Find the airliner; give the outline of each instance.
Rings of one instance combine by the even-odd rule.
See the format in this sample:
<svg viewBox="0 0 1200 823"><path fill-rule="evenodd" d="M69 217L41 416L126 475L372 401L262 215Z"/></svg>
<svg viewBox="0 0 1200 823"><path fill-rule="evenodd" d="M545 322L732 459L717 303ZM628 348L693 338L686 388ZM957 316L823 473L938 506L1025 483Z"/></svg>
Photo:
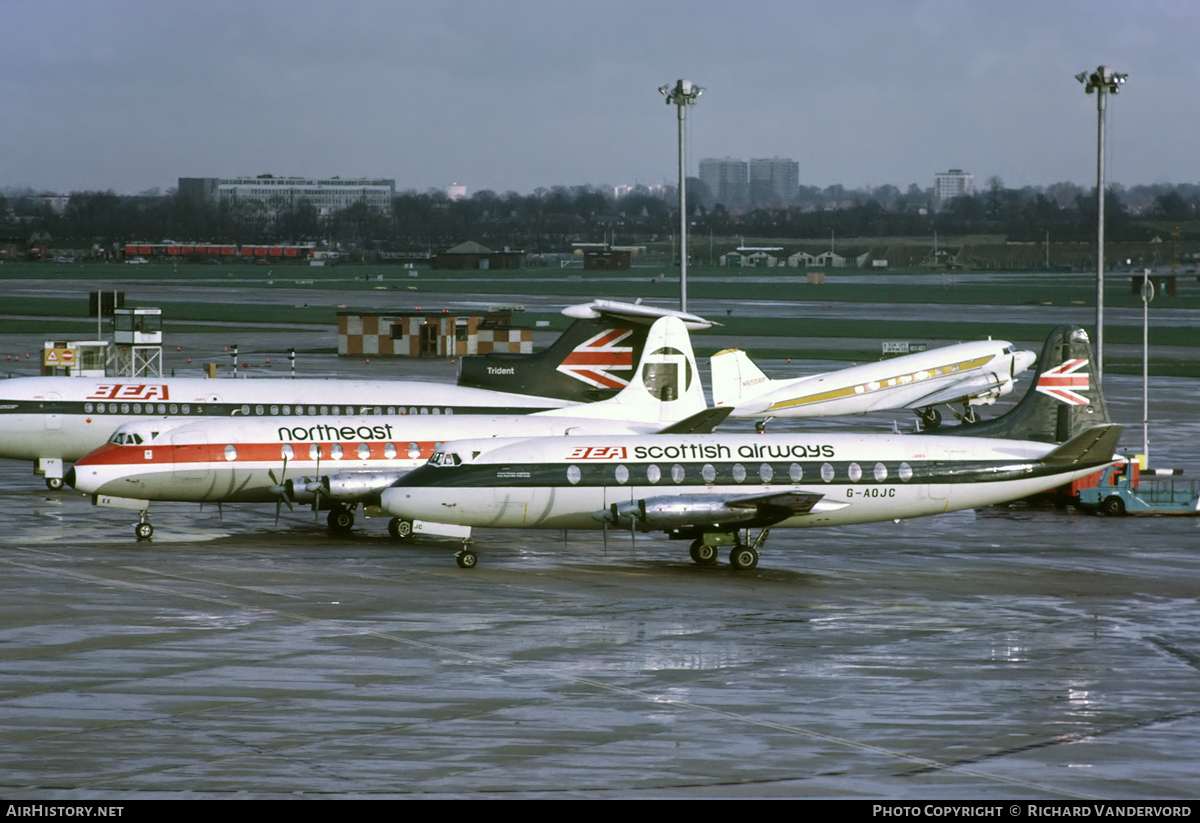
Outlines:
<svg viewBox="0 0 1200 823"><path fill-rule="evenodd" d="M431 456L437 443L448 439L477 436L616 434L710 430L728 412L708 412L686 325L677 317L666 315L649 327L638 369L625 388L613 399L520 415L342 415L332 412L300 416L254 416L200 420L144 420L118 427L108 443L81 457L67 474L67 482L102 505L139 510L141 516L134 533L141 539L154 534L148 517L149 501L238 502L276 502L277 519L281 505L308 504L329 509L329 528L342 532L353 528L355 507L376 502L380 491Z"/></svg>
<svg viewBox="0 0 1200 823"><path fill-rule="evenodd" d="M914 517L1006 502L1054 489L1113 464L1122 427L1111 423L1101 393L1091 387L1087 368L1092 359L1087 334L1079 327L1056 328L1047 339L1031 389L1012 411L994 420L955 427L940 435L793 433L788 434L595 437L566 440L551 438L453 441L437 446L428 464L402 477L380 495L380 505L412 534L413 524L450 524L468 530L473 527L575 529L614 527L664 531L674 538L691 540L691 559L700 564L716 563L719 547L730 546L729 564L737 569L754 568L770 528L830 526ZM477 564L477 553L466 543L456 558L464 569Z"/></svg>
<svg viewBox="0 0 1200 823"><path fill-rule="evenodd" d="M1016 376L1036 363L1036 353L1017 349L1010 342L986 340L957 344L827 373L792 379L769 379L741 349L726 349L710 357L713 400L716 407L731 406L733 417L808 417L857 414L892 409L915 409L925 429L935 429L943 419L937 405L948 404L961 421L975 422L974 406L989 405L1013 389ZM952 404L962 404L961 414Z"/></svg>
<svg viewBox="0 0 1200 823"><path fill-rule="evenodd" d="M140 419L290 416L294 417L379 415L526 414L605 399L624 386L642 352L649 327L658 317L673 316L692 328L706 328L709 321L687 313L611 301L597 301L564 310L575 321L548 349L533 355L488 355L460 358L459 386L420 381L288 379L214 380L198 378L88 378L32 377L0 381L0 458L30 460L52 490L63 487L64 463L73 461L105 443L116 427Z"/></svg>

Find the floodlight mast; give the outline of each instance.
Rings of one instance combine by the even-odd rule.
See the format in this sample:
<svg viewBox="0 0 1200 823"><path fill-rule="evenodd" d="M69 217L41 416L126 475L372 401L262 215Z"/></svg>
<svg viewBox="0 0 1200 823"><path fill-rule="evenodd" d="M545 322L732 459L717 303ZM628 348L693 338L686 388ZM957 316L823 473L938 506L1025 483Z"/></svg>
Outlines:
<svg viewBox="0 0 1200 823"><path fill-rule="evenodd" d="M687 232L685 142L685 107L691 105L695 105L697 98L703 93L704 89L687 80L679 79L674 87L663 85L657 90L666 97L666 104L676 104L678 115L679 202L680 218L680 310L687 312Z"/></svg>
<svg viewBox="0 0 1200 823"><path fill-rule="evenodd" d="M1128 75L1102 65L1093 72L1076 74L1075 79L1084 85L1086 94L1096 94L1098 118L1097 157L1097 286L1096 309L1096 358L1095 371L1097 388L1101 386L1103 375L1103 288L1104 266L1104 211L1105 205L1104 176L1106 99L1108 94L1117 94L1120 86L1126 81Z"/></svg>

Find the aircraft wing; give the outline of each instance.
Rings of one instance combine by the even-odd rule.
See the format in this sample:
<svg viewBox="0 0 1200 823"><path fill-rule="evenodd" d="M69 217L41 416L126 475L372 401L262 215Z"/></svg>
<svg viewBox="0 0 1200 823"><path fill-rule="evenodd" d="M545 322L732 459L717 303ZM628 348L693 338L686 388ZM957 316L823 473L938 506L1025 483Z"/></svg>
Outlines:
<svg viewBox="0 0 1200 823"><path fill-rule="evenodd" d="M657 434L705 434L710 433L732 413L733 407L705 409L683 420L659 430Z"/></svg>
<svg viewBox="0 0 1200 823"><path fill-rule="evenodd" d="M914 398L909 398L902 408L917 409L944 403L951 403L983 393L995 391L1000 385L990 374L978 374L965 377L948 385L943 385L935 390Z"/></svg>
<svg viewBox="0 0 1200 823"><path fill-rule="evenodd" d="M618 523L631 521L644 529L682 529L724 527L731 525L768 526L795 516L810 513L823 498L824 494L801 492L764 492L759 494L697 495L661 495L613 505L608 509L592 514L598 520Z"/></svg>

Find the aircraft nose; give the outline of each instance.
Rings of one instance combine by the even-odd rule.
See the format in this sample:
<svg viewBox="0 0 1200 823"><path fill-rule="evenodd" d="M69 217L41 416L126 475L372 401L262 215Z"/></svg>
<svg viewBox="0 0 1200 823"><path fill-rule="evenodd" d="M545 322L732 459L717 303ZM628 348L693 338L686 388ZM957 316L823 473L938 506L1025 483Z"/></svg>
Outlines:
<svg viewBox="0 0 1200 823"><path fill-rule="evenodd" d="M1019 351L1014 355L1014 359L1016 367L1013 374L1018 374L1034 366L1037 361L1037 353L1030 351Z"/></svg>

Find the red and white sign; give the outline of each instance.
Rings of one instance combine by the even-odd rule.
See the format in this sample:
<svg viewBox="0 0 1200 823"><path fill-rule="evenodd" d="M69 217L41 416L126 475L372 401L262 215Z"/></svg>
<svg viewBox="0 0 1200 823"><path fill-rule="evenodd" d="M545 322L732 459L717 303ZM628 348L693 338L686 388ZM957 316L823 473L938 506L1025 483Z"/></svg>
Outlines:
<svg viewBox="0 0 1200 823"><path fill-rule="evenodd" d="M92 400L122 400L135 401L168 400L168 386L163 384L104 384L96 387L95 391L85 399Z"/></svg>

